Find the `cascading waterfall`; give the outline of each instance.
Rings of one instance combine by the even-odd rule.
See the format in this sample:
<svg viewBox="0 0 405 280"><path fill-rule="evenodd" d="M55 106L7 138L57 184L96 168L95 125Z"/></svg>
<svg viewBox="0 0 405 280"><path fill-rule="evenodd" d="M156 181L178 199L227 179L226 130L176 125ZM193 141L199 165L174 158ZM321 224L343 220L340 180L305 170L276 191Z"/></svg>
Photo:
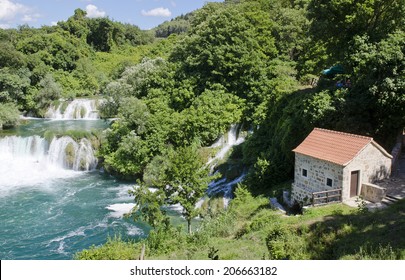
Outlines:
<svg viewBox="0 0 405 280"><path fill-rule="evenodd" d="M48 157L48 162L51 164L62 167L66 169L71 169L77 171L87 171L95 168L97 164L97 160L94 154L90 141L84 138L78 143L69 137L65 136L60 138L54 138L51 143L49 148Z"/></svg>
<svg viewBox="0 0 405 280"><path fill-rule="evenodd" d="M88 171L94 169L98 163L92 147L90 141L86 139L81 139L78 143L69 137L53 138L50 144L44 138L37 136L24 137L12 136L8 136L0 139L0 186L18 187L30 184L42 184L50 180L57 178L67 178L75 175L76 171Z"/></svg>
<svg viewBox="0 0 405 280"><path fill-rule="evenodd" d="M209 165L212 173L218 161L222 160L231 149L233 147L242 144L245 140L245 136L240 134L240 125L232 125L230 129L227 134L227 137L223 136L210 147L212 148L221 147L220 151L213 158L208 161L207 165ZM214 181L209 184L207 191L208 196L213 196L218 194L222 194L224 198L224 205L227 206L229 200L232 196L232 190L235 185L243 180L246 175L247 174L243 174L229 182L227 178L223 178L217 181Z"/></svg>
<svg viewBox="0 0 405 280"><path fill-rule="evenodd" d="M24 137L11 136L0 139L0 161L4 162L12 160L15 158L29 160L37 162L41 161L45 155L46 151L48 145L46 140L38 136Z"/></svg>
<svg viewBox="0 0 405 280"><path fill-rule="evenodd" d="M63 111L63 109L66 105L63 101L59 106L55 107L56 106L51 106L48 110L45 116L52 119L99 119L97 103L101 101L86 99L76 99L71 101Z"/></svg>
<svg viewBox="0 0 405 280"><path fill-rule="evenodd" d="M214 158L210 159L207 163L207 165L210 165L214 163L219 160L223 159L225 156L230 150L233 147L243 143L245 141L245 137L241 135L237 134L240 129L240 125L233 124L235 125L232 125L229 131L228 130L226 141L224 136L223 136L216 141L211 147L211 148L222 147L220 151L216 154Z"/></svg>

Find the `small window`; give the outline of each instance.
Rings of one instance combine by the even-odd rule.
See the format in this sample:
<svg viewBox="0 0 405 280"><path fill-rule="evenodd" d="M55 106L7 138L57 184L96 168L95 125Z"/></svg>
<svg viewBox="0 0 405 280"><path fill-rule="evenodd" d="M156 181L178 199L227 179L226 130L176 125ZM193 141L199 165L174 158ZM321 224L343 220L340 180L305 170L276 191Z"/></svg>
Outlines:
<svg viewBox="0 0 405 280"><path fill-rule="evenodd" d="M302 175L303 177L307 177L307 169L302 169Z"/></svg>
<svg viewBox="0 0 405 280"><path fill-rule="evenodd" d="M326 183L327 186L332 187L333 185L333 180L329 178L327 178Z"/></svg>

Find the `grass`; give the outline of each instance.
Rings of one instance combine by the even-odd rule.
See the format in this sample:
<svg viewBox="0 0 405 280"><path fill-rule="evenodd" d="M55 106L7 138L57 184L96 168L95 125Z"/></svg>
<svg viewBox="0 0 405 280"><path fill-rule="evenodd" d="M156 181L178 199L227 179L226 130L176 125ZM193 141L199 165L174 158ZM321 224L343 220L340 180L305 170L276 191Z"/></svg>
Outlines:
<svg viewBox="0 0 405 280"><path fill-rule="evenodd" d="M363 213L356 208L351 208L342 204L336 204L306 209L302 215L296 215L286 216L277 211L270 209L267 197L262 196L254 197L246 189L239 187L236 191L236 196L226 211L216 211L215 215L207 216L200 225L199 229L190 236L183 231L161 231L165 234L154 236L154 251L147 249L146 259L196 259L200 260L209 259L216 255L220 260L231 259L325 259L405 259L405 200L400 201L386 209L371 213ZM112 254L105 254L106 259ZM148 249L148 238L145 242ZM165 249L159 251L159 246ZM104 246L99 250L105 250ZM88 255L91 259L94 255Z"/></svg>

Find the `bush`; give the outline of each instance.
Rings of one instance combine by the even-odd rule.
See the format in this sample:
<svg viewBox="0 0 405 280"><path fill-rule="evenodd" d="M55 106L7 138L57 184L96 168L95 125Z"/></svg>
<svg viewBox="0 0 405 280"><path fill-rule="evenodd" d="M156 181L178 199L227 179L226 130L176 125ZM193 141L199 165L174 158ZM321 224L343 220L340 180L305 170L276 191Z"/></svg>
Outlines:
<svg viewBox="0 0 405 280"><path fill-rule="evenodd" d="M294 229L288 228L284 225L274 224L270 230L268 234L266 239L266 243L269 253L270 259L278 260L293 259L309 259L306 255L306 247L304 238L300 238L300 237Z"/></svg>
<svg viewBox="0 0 405 280"><path fill-rule="evenodd" d="M166 225L158 227L154 230L150 231L149 235L146 241L147 246L148 250L148 255L152 255L167 254L176 250L186 243L186 235L179 226L177 229L170 225Z"/></svg>
<svg viewBox="0 0 405 280"><path fill-rule="evenodd" d="M74 259L79 260L133 260L138 258L137 254L141 252L141 243L126 242L122 240L120 236L116 236L112 238L108 238L108 241L103 245L99 247L93 246L74 255Z"/></svg>
<svg viewBox="0 0 405 280"><path fill-rule="evenodd" d="M20 119L20 115L19 111L15 105L11 103L8 103L4 104L0 104L0 129L12 127L18 125Z"/></svg>

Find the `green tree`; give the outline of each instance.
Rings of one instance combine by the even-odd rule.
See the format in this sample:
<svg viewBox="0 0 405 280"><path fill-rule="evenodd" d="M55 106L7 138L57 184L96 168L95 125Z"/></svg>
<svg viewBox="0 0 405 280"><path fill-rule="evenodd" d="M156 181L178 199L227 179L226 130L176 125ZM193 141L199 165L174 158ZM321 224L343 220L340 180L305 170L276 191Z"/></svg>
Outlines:
<svg viewBox="0 0 405 280"><path fill-rule="evenodd" d="M131 211L129 215L133 217L137 221L141 220L147 223L151 226L156 230L158 228L162 226L167 228L170 223L169 217L167 216L166 211L162 209L162 205L164 205L166 196L162 190L150 190L144 183L138 182L139 186L134 187L133 189L129 191L130 195L134 197L135 207Z"/></svg>
<svg viewBox="0 0 405 280"><path fill-rule="evenodd" d="M20 118L20 114L19 111L15 105L16 104L10 103L0 103L0 131L4 128L16 126L19 122Z"/></svg>
<svg viewBox="0 0 405 280"><path fill-rule="evenodd" d="M83 10L79 9L76 9L73 16L69 17L67 21L65 22L58 22L58 26L67 31L74 36L81 39L86 40L87 37L89 32L88 23L88 21L86 17L87 13Z"/></svg>
<svg viewBox="0 0 405 280"><path fill-rule="evenodd" d="M187 222L188 233L191 233L191 222L198 214L198 210L195 206L199 199L201 199L205 193L209 183L214 177L209 175L209 170L201 158L196 147L192 146L182 147L169 151L168 155L167 165L162 167L165 170L158 176L160 177L155 183L158 188L165 191L166 199L165 203L170 205L179 204L183 207L182 215L183 215Z"/></svg>
<svg viewBox="0 0 405 280"><path fill-rule="evenodd" d="M40 115L44 116L44 113L48 108L52 102L59 99L62 91L60 85L56 83L51 74L48 74L40 81L39 86L40 88L35 98L36 104L36 108L40 111Z"/></svg>
<svg viewBox="0 0 405 280"><path fill-rule="evenodd" d="M25 58L21 52L17 51L11 43L6 41L5 42L1 41L0 42L0 67L21 68L25 67L26 63Z"/></svg>
<svg viewBox="0 0 405 280"><path fill-rule="evenodd" d="M225 91L221 85L214 85L212 90L206 89L201 95L194 99L191 106L183 111L184 121L179 124L181 130L185 136L184 142L189 142L197 139L202 145L210 144L222 134L234 123L239 123L242 117L243 100L234 95L225 92Z"/></svg>
<svg viewBox="0 0 405 280"><path fill-rule="evenodd" d="M144 135L147 131L149 116L150 116L149 111L145 103L134 97L128 97L120 108L118 114L119 120L113 124L111 129L107 131L107 141L102 148L102 153L104 156L107 169L112 172L116 172L129 178L142 174L143 170L149 161L152 155L151 148L148 142L144 140Z"/></svg>
<svg viewBox="0 0 405 280"><path fill-rule="evenodd" d="M0 102L13 102L22 105L24 104L26 98L26 94L27 90L30 85L30 72L27 68L23 68L16 70L6 67L0 69Z"/></svg>
<svg viewBox="0 0 405 280"><path fill-rule="evenodd" d="M352 83L349 94L346 99L346 113L342 125L348 129L359 133L372 135L388 148L399 131L401 131L405 125L405 31L399 31L389 35L387 38L375 43L371 42L367 36L356 37L354 50L349 62L353 72L351 77Z"/></svg>
<svg viewBox="0 0 405 280"><path fill-rule="evenodd" d="M348 54L348 48L353 42L353 38L357 35L361 36L366 35L369 37L371 42L376 42L384 38L398 28L405 28L404 16L405 12L405 2L402 0L336 0L332 1L328 0L312 0L308 7L309 18L312 22L311 27L311 33L315 39L320 40L326 44L329 53L333 53L336 61L343 61Z"/></svg>
<svg viewBox="0 0 405 280"><path fill-rule="evenodd" d="M192 91L196 97L207 89L212 87L216 84L221 84L227 92L246 100L245 105L247 109L245 113L245 118L251 120L257 106L267 99L266 95L273 94L267 80L272 79L272 74L269 70L269 63L275 56L277 52L271 32L272 23L266 13L258 8L248 8L236 5L223 5L216 3L206 6L194 14L189 35L175 48L170 57L170 61L175 62L178 66L176 74L177 79L190 81Z"/></svg>

